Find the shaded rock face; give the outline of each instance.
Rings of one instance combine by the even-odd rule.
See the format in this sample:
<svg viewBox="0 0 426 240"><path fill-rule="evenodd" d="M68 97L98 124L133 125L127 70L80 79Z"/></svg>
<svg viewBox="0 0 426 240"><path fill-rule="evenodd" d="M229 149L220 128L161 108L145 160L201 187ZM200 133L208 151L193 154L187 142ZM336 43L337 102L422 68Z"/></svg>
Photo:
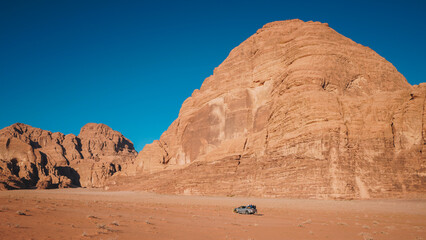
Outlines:
<svg viewBox="0 0 426 240"><path fill-rule="evenodd" d="M281 197L324 198L362 198L400 196L407 194L424 193L426 189L425 108L426 83L412 87L393 65L373 51L337 33L326 24L291 20L269 23L233 50L226 59L183 104L178 117L162 135L160 139L146 146L139 154L135 163L139 180L132 188L171 193L209 194Z"/></svg>
<svg viewBox="0 0 426 240"><path fill-rule="evenodd" d="M33 188L54 188L58 187L62 188L79 186L86 187L101 187L107 178L121 171L122 167L132 163L137 154L132 143L121 134L105 125L90 123L84 126L78 136L71 134L54 133L19 123L0 130L0 189Z"/></svg>

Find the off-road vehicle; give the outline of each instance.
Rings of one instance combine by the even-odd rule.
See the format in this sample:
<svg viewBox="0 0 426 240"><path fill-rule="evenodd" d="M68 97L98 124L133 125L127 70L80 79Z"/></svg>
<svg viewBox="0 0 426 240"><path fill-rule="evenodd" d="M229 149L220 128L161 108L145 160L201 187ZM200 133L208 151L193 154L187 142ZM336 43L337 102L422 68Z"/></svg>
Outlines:
<svg viewBox="0 0 426 240"><path fill-rule="evenodd" d="M250 205L246 206L241 206L234 209L235 214L236 213L243 214L253 214L257 213L257 210L255 205Z"/></svg>

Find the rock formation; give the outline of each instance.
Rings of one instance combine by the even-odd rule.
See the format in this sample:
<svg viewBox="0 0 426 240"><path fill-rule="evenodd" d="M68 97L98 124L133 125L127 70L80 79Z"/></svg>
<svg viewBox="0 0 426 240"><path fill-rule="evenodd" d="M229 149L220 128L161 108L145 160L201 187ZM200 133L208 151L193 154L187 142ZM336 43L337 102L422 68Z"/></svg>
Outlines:
<svg viewBox="0 0 426 240"><path fill-rule="evenodd" d="M89 123L82 128L79 135L56 133L36 128L21 123L17 123L0 130L0 189L29 188L33 187L42 188L69 187L75 186L90 187L102 187L107 178L122 170L122 167L132 163L137 154L131 142L118 132L103 124Z"/></svg>
<svg viewBox="0 0 426 240"><path fill-rule="evenodd" d="M225 60L183 104L178 117L161 137L137 154L132 143L121 134L102 124L86 124L78 135L53 133L21 124L15 124L0 131L0 189L35 187L44 188L77 186L90 187L106 186L112 189L129 189L155 191L163 193L305 198L367 198L423 196L426 191L426 117L425 113L426 83L412 87L393 65L373 51L337 33L326 24L296 20L269 23L233 50Z"/></svg>
<svg viewBox="0 0 426 240"><path fill-rule="evenodd" d="M425 100L426 84L411 86L392 64L369 48L356 43L333 30L327 24L290 20L269 23L233 50L226 59L183 104L178 117L162 135L160 139L148 145L138 154L136 162L137 172L129 188L169 193L258 196L269 197L333 198L363 198L392 197L426 192L426 160ZM116 187L122 186L128 179L121 179Z"/></svg>

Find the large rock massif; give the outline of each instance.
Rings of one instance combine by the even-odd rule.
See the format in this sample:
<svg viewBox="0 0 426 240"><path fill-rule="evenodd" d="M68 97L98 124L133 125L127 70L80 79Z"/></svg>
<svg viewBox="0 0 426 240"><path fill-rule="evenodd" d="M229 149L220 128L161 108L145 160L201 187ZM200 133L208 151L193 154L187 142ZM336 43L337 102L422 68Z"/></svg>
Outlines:
<svg viewBox="0 0 426 240"><path fill-rule="evenodd" d="M226 59L183 104L178 117L162 135L160 139L148 145L139 153L136 161L137 177L116 182L117 188L124 187L126 181L132 181L130 188L168 193L313 198L368 198L406 196L413 194L424 194L426 190L426 161L425 100L426 84L411 86L392 64L369 48L356 43L333 30L327 24L290 20L269 23L233 50Z"/></svg>
<svg viewBox="0 0 426 240"><path fill-rule="evenodd" d="M118 132L105 125L90 123L83 127L79 135L56 133L36 128L21 123L17 123L0 130L0 189L33 188L47 188L80 186L85 187L102 187L107 178L124 169L127 165L132 163L137 154L131 142Z"/></svg>
<svg viewBox="0 0 426 240"><path fill-rule="evenodd" d="M371 198L424 196L426 189L426 118L425 111L426 83L412 87L393 65L373 51L337 33L326 24L296 20L269 23L233 50L226 59L183 104L178 117L160 139L146 146L137 156L131 142L105 125L87 124L78 136L53 133L18 123L0 131L0 181L4 188L67 186L107 187L113 189L149 190L162 193L311 198Z"/></svg>

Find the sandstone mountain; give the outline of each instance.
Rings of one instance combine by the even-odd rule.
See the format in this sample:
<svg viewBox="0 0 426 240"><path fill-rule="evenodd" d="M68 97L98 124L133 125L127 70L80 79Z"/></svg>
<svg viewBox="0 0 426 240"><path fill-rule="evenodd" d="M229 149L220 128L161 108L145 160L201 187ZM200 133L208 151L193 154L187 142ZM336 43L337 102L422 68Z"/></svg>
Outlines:
<svg viewBox="0 0 426 240"><path fill-rule="evenodd" d="M334 31L327 24L291 20L269 23L233 50L225 60L183 104L178 117L161 137L137 154L132 143L121 134L102 124L86 124L78 135L54 133L18 123L0 130L0 189L69 187L74 186L155 191L161 193L311 198L371 198L424 196L426 189L426 117L425 113L426 83L412 87L393 65L369 48L356 43Z"/></svg>
<svg viewBox="0 0 426 240"><path fill-rule="evenodd" d="M137 156L135 177L119 178L110 183L112 188L125 188L182 194L236 195L274 197L325 198L368 198L405 196L419 193L424 195L426 188L426 129L425 100L426 84L411 86L392 64L369 48L356 43L333 30L327 24L291 20L269 23L233 50L226 59L183 104L178 117L162 135L160 139L146 146Z"/></svg>
<svg viewBox="0 0 426 240"><path fill-rule="evenodd" d="M0 130L0 189L29 188L33 187L44 188L79 186L86 187L102 187L107 178L122 170L127 164L132 163L137 154L131 142L118 132L103 124L90 123L84 126L78 136L71 134L54 133L19 123L10 126Z"/></svg>

